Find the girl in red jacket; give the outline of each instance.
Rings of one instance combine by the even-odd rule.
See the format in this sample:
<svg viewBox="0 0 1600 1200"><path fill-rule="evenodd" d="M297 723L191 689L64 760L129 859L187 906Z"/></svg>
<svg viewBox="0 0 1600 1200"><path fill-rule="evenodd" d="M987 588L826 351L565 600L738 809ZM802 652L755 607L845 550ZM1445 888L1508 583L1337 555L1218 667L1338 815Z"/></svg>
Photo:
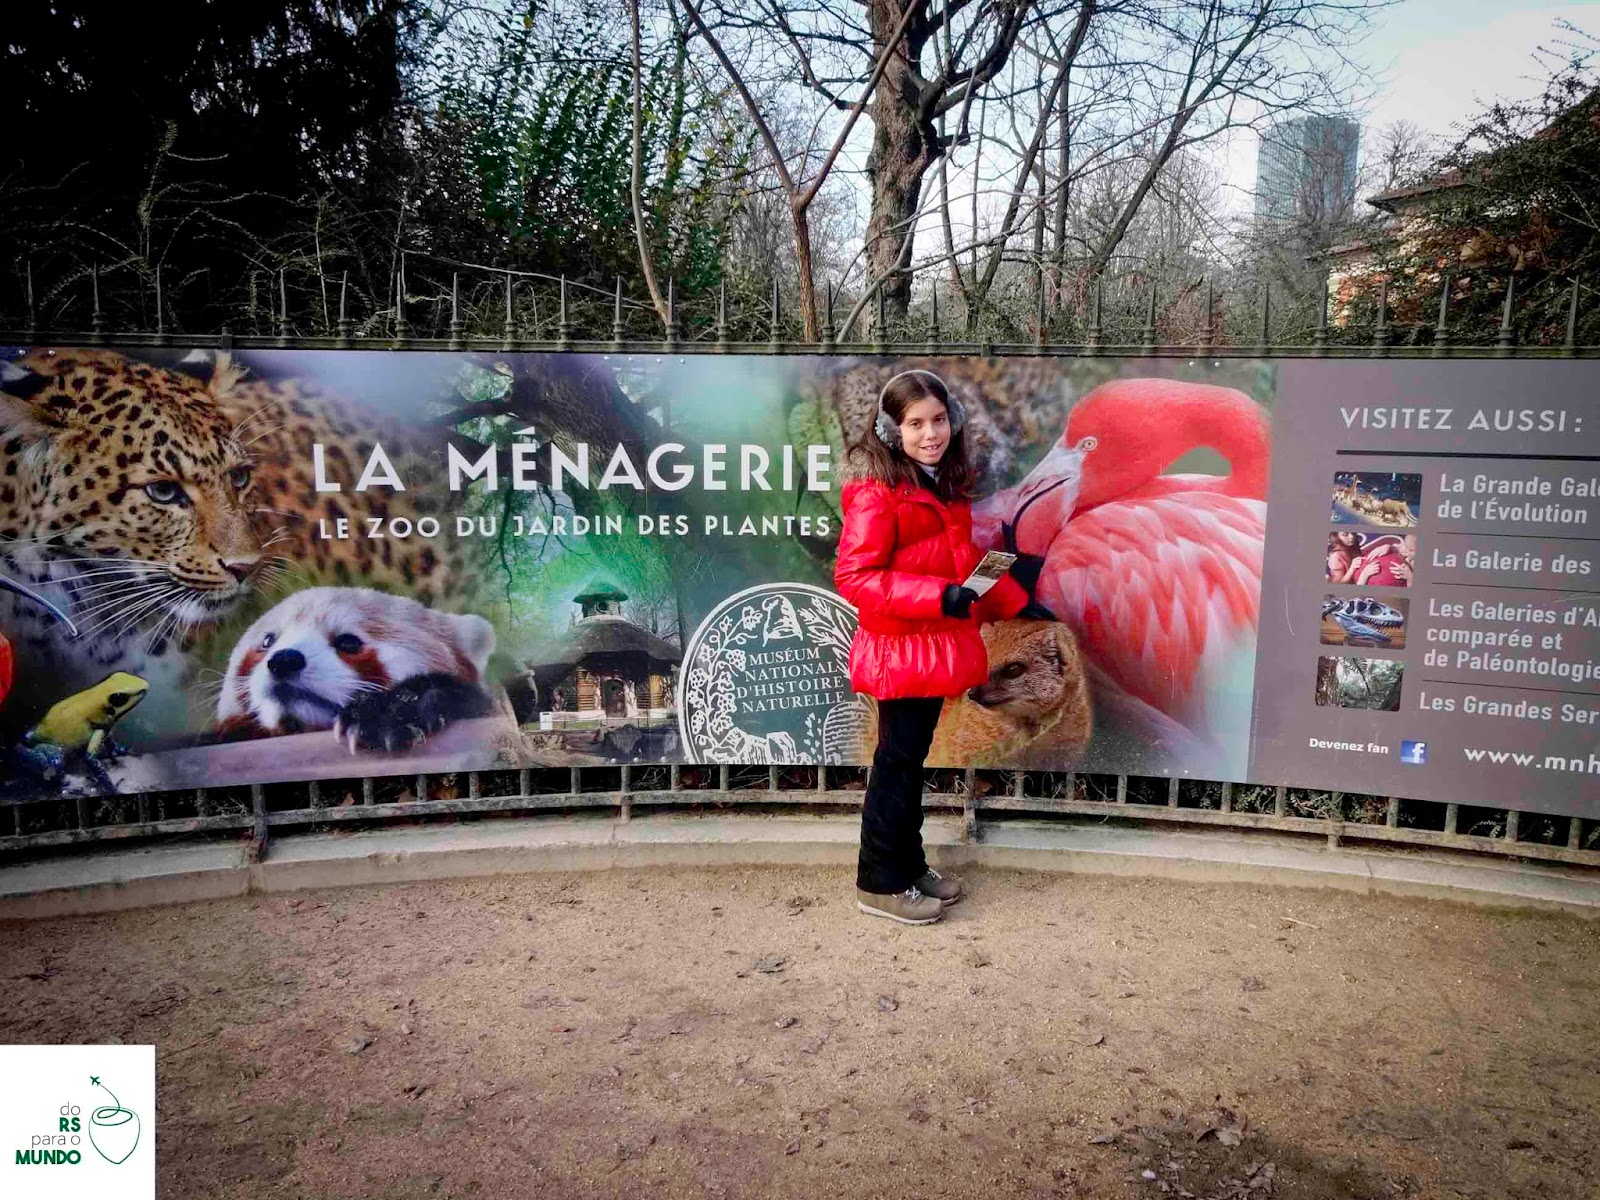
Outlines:
<svg viewBox="0 0 1600 1200"><path fill-rule="evenodd" d="M835 575L837 590L858 609L859 622L849 656L852 689L877 698L879 737L864 801L857 884L860 911L910 924L929 924L962 895L959 883L928 868L921 844L923 768L944 698L956 696L988 680L988 664L979 623L1020 615L1050 619L1013 578L1003 578L983 596L961 585L983 554L971 542L970 497L975 478L964 441L965 412L937 374L915 369L895 375L882 389L873 430L850 451L851 477L842 490L843 521Z"/></svg>

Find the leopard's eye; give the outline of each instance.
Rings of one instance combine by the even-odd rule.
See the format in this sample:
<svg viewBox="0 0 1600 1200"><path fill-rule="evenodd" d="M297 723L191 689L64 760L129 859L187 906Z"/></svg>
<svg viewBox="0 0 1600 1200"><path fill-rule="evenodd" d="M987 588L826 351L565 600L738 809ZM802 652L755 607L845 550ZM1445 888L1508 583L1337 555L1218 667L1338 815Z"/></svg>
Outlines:
<svg viewBox="0 0 1600 1200"><path fill-rule="evenodd" d="M185 504L189 501L187 493L180 484L172 480L157 480L145 485L144 489L149 498L161 505Z"/></svg>
<svg viewBox="0 0 1600 1200"><path fill-rule="evenodd" d="M268 649L276 642L276 634L268 632L263 638L260 644L260 649Z"/></svg>
<svg viewBox="0 0 1600 1200"><path fill-rule="evenodd" d="M331 645L338 652L342 654L353 654L359 652L363 646L362 640L354 634L344 633L331 638Z"/></svg>
<svg viewBox="0 0 1600 1200"><path fill-rule="evenodd" d="M231 469L228 473L228 481L236 490L243 491L250 485L253 475L253 468L248 465L242 465Z"/></svg>

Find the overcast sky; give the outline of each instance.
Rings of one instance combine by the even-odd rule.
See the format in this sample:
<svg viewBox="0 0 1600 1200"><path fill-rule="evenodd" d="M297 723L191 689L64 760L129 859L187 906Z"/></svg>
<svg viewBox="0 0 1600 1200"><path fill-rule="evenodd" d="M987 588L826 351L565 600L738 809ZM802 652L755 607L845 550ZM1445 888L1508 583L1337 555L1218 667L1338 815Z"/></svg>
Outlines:
<svg viewBox="0 0 1600 1200"><path fill-rule="evenodd" d="M1354 58L1371 66L1379 76L1370 106L1359 115L1365 131L1405 119L1440 137L1449 138L1453 128L1476 110L1479 102L1502 97L1522 98L1537 93L1535 49L1563 37L1555 23L1562 17L1593 34L1600 34L1600 0L1578 3L1567 0L1406 0L1375 15L1372 34L1351 53ZM1252 132L1234 140L1225 151L1231 202L1241 208L1249 208L1258 139Z"/></svg>

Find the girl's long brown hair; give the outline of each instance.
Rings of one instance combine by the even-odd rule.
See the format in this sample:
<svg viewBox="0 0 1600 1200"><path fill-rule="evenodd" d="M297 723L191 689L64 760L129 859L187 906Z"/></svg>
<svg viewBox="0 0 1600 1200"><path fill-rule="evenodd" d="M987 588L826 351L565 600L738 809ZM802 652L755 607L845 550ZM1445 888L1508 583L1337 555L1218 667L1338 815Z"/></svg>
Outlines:
<svg viewBox="0 0 1600 1200"><path fill-rule="evenodd" d="M892 448L882 443L870 422L864 436L852 447L850 457L861 474L893 486L901 484L921 487L922 469L899 447ZM952 435L932 480L936 495L944 502L971 500L977 477L969 460L966 443L966 421L961 429ZM883 394L882 409L896 426L900 424L907 409L925 398L937 399L950 412L949 390L938 376L928 371L919 370L903 374L892 382Z"/></svg>

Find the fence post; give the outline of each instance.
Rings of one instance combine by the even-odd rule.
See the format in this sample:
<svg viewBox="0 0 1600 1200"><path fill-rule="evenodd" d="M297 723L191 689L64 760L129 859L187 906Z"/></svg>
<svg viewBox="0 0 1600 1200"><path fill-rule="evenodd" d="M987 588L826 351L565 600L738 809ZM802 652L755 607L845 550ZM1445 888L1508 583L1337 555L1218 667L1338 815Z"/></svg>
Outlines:
<svg viewBox="0 0 1600 1200"><path fill-rule="evenodd" d="M718 315L717 319L715 347L718 353L724 353L728 350L727 327L726 282L724 278L719 285Z"/></svg>
<svg viewBox="0 0 1600 1200"><path fill-rule="evenodd" d="M404 296L404 272L403 267L395 273L395 310L393 348L402 348L405 343Z"/></svg>
<svg viewBox="0 0 1600 1200"><path fill-rule="evenodd" d="M560 278L557 337L559 349L564 351L572 348L573 327L570 321L567 277L563 274Z"/></svg>
<svg viewBox="0 0 1600 1200"><path fill-rule="evenodd" d="M251 784L251 791L253 814L254 819L251 839L246 851L247 862L258 863L266 857L269 837L269 827L264 788L262 784Z"/></svg>
<svg viewBox="0 0 1600 1200"><path fill-rule="evenodd" d="M1329 332L1328 328L1329 290L1328 281L1325 276L1320 283L1316 324L1313 335L1313 353L1319 356L1326 356L1328 348Z"/></svg>
<svg viewBox="0 0 1600 1200"><path fill-rule="evenodd" d="M1449 357L1452 334L1449 325L1452 280L1449 273L1445 272L1442 277L1442 285L1434 341L1434 357Z"/></svg>
<svg viewBox="0 0 1600 1200"><path fill-rule="evenodd" d="M1377 313L1372 345L1374 357L1386 357L1389 341L1389 332L1387 318L1387 277L1380 281L1377 305Z"/></svg>
<svg viewBox="0 0 1600 1200"><path fill-rule="evenodd" d="M31 269L31 258L25 261L25 292L27 311L27 331L26 340L30 346L37 341L37 318L36 301Z"/></svg>
<svg viewBox="0 0 1600 1200"><path fill-rule="evenodd" d="M821 352L826 353L832 353L834 346L834 303L835 293L834 284L830 277L825 283L825 310L824 321L821 332Z"/></svg>
<svg viewBox="0 0 1600 1200"><path fill-rule="evenodd" d="M622 292L623 284L622 277L618 274L615 285L614 312L611 330L612 347L613 351L622 351L625 339L625 331L623 317L623 297Z"/></svg>
<svg viewBox="0 0 1600 1200"><path fill-rule="evenodd" d="M459 270L452 274L451 317L449 328L449 340L448 345L451 350L460 350L463 346L463 338L465 323L460 316L459 295Z"/></svg>
<svg viewBox="0 0 1600 1200"><path fill-rule="evenodd" d="M1257 343L1257 352L1259 356L1265 356L1270 343L1270 330L1271 298L1270 281L1263 283L1261 302L1261 317Z"/></svg>
<svg viewBox="0 0 1600 1200"><path fill-rule="evenodd" d="M965 793L963 799L963 818L962 841L969 843L979 841L979 836L976 812L976 768L969 767L964 771Z"/></svg>
<svg viewBox="0 0 1600 1200"><path fill-rule="evenodd" d="M1497 336L1495 350L1497 357L1509 357L1512 353L1514 341L1512 322L1515 277L1514 273L1508 275L1506 290L1499 330Z"/></svg>
<svg viewBox="0 0 1600 1200"><path fill-rule="evenodd" d="M277 336L277 347L286 348L290 345L288 310L286 284L286 271L283 267L279 270L279 306L277 318L278 331Z"/></svg>
<svg viewBox="0 0 1600 1200"><path fill-rule="evenodd" d="M1156 348L1157 320L1157 281L1152 277L1149 293L1146 319L1141 329L1141 351L1148 355L1153 354Z"/></svg>
<svg viewBox="0 0 1600 1200"><path fill-rule="evenodd" d="M162 277L161 267L158 263L154 270L155 314L155 326L154 345L161 346L167 344L164 325Z"/></svg>
<svg viewBox="0 0 1600 1200"><path fill-rule="evenodd" d="M667 296L667 307L664 331L664 342L666 349L670 352L676 348L678 340L678 327L676 307L675 278L669 278ZM563 317L564 315L564 298L565 292L563 287ZM563 285L565 281L563 276Z"/></svg>
<svg viewBox="0 0 1600 1200"><path fill-rule="evenodd" d="M1041 270L1039 275L1036 314L1035 348L1042 351L1046 344L1047 338L1046 324L1047 320L1046 287L1045 273Z"/></svg>
<svg viewBox="0 0 1600 1200"><path fill-rule="evenodd" d="M1102 303L1103 299L1102 278L1098 273L1094 280L1091 302L1091 317L1086 336L1085 354L1098 355L1103 334L1102 319Z"/></svg>
<svg viewBox="0 0 1600 1200"><path fill-rule="evenodd" d="M341 348L348 348L351 338L351 326L348 316L347 303L348 281L348 269L342 273L339 298L337 329L337 345Z"/></svg>
<svg viewBox="0 0 1600 1200"><path fill-rule="evenodd" d="M104 317L101 307L98 268L97 262L91 268L92 300L91 327L91 341L97 345L103 344L105 340L105 326Z"/></svg>
<svg viewBox="0 0 1600 1200"><path fill-rule="evenodd" d="M1579 280L1575 277L1572 282L1563 346L1563 353L1569 357L1575 356L1576 352L1577 324L1579 311L1580 289Z"/></svg>
<svg viewBox="0 0 1600 1200"><path fill-rule="evenodd" d="M782 342L780 322L781 321L779 283L775 273L772 280L771 297L771 325L769 343L770 352L777 353L781 347Z"/></svg>

